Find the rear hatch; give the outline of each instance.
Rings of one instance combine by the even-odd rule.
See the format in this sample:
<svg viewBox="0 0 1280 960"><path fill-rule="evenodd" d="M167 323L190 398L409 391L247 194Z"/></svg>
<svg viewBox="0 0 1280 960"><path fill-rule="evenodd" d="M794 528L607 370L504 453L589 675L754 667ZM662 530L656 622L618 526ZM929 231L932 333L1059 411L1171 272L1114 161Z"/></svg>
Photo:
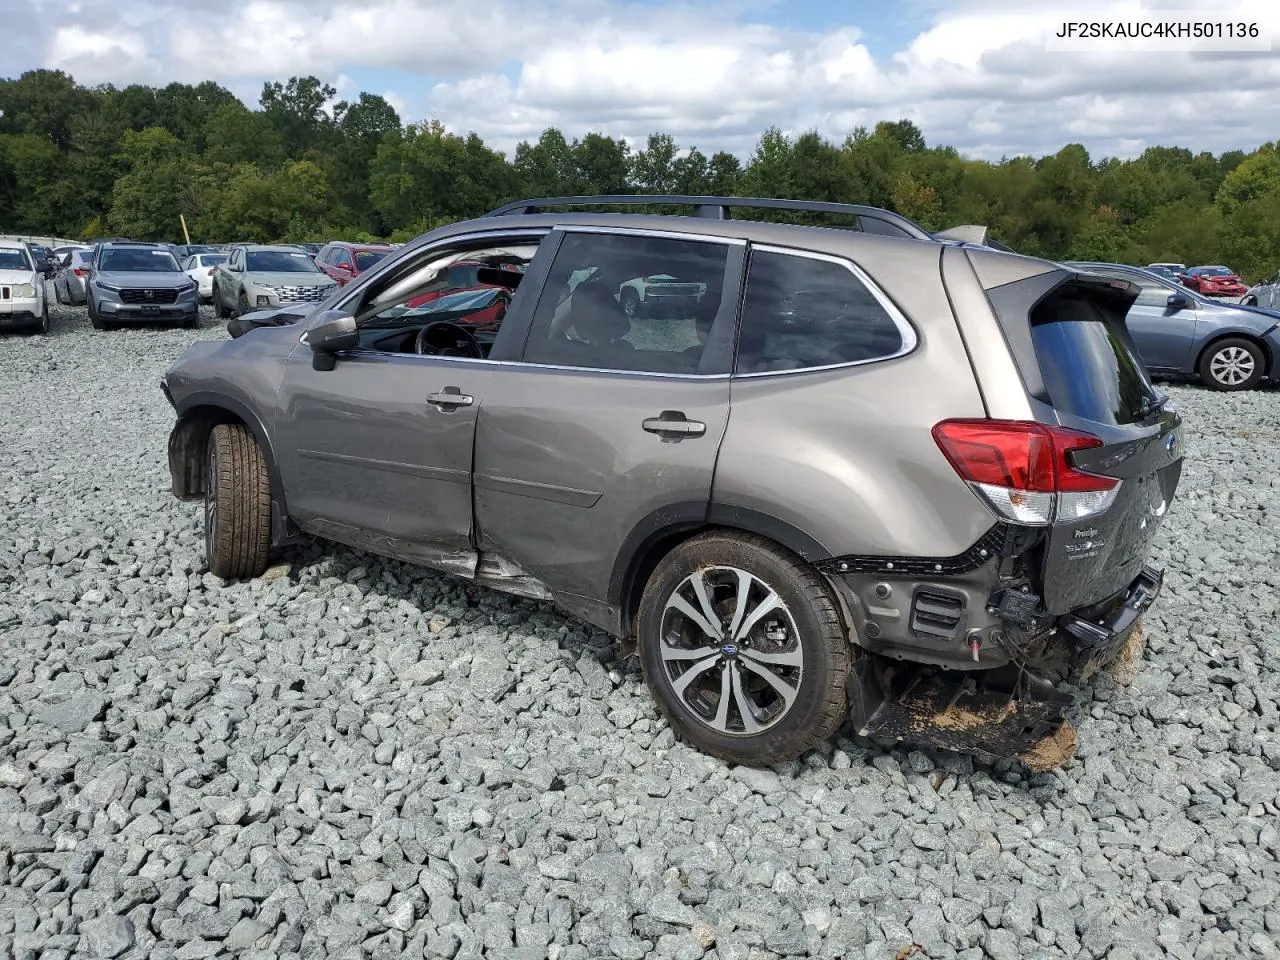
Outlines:
<svg viewBox="0 0 1280 960"><path fill-rule="evenodd" d="M1162 520L1171 504L1181 471L1183 450L1181 419L1152 385L1125 325L1125 315L1137 296L1139 287L1125 281L1058 269L1018 282L988 292L1030 394L1038 422L1064 427L1097 438L1064 454L1070 470L1117 482L1088 483L1087 476L1081 489L1106 488L1074 499L1061 493L1055 521L1048 527L1039 563L1043 604L1052 616L1091 608L1124 592L1142 571ZM1028 310L1028 293L1035 295Z"/></svg>

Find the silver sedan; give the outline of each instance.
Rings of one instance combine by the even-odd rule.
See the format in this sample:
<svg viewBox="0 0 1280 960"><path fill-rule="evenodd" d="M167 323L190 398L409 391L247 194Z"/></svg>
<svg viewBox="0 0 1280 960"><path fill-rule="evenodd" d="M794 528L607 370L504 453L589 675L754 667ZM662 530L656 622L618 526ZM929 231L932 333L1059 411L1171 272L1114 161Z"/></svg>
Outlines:
<svg viewBox="0 0 1280 960"><path fill-rule="evenodd" d="M1276 275L1258 282L1247 291L1240 301L1244 305L1260 307L1266 309L1280 309L1280 270Z"/></svg>

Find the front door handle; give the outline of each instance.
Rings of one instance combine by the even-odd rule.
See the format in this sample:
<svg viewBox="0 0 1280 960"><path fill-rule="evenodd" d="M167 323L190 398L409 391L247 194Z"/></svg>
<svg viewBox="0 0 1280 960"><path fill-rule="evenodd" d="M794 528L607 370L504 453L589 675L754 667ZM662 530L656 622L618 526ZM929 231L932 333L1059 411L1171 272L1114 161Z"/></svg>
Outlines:
<svg viewBox="0 0 1280 960"><path fill-rule="evenodd" d="M457 386L446 386L443 390L428 395L427 402L445 412L451 412L459 407L472 405L475 397L462 393Z"/></svg>
<svg viewBox="0 0 1280 960"><path fill-rule="evenodd" d="M647 432L656 434L662 438L663 442L677 442L687 437L697 437L706 434L706 423L688 419L682 411L672 411L668 410L661 413L658 417L645 419L642 423L642 428Z"/></svg>

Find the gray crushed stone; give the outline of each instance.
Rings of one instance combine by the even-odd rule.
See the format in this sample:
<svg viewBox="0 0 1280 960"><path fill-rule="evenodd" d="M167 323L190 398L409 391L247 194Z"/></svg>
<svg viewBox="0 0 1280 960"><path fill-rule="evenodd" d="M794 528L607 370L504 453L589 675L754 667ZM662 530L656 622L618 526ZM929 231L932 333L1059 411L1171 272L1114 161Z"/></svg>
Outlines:
<svg viewBox="0 0 1280 960"><path fill-rule="evenodd" d="M161 373L192 339L226 336L207 313L200 331L136 329L94 334L81 310L56 309L49 338L0 335L0 931L0 956L177 958L428 957L581 960L598 957L763 960L776 957L943 958L1275 958L1280 937L1280 625L1277 620L1280 477L1280 389L1225 396L1191 386L1166 386L1188 423L1188 465L1154 558L1167 572L1165 594L1146 622L1147 662L1127 689L1101 675L1084 689L1078 756L1051 774L852 738L847 727L824 748L773 770L732 769L676 743L654 708L636 667L607 636L549 608L342 547L306 543L267 578L227 586L204 572L199 509L169 497L165 442L173 417L157 386Z"/></svg>

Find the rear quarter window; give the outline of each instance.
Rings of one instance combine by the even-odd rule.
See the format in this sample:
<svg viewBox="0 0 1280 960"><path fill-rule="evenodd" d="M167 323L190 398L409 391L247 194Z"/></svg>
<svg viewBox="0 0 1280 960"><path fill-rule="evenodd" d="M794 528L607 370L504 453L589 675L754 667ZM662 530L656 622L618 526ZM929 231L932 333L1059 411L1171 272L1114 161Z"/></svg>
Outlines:
<svg viewBox="0 0 1280 960"><path fill-rule="evenodd" d="M735 372L743 375L839 365L889 358L905 352L914 345L914 333L889 302L874 292L846 262L811 255L758 249L752 252L742 313Z"/></svg>

